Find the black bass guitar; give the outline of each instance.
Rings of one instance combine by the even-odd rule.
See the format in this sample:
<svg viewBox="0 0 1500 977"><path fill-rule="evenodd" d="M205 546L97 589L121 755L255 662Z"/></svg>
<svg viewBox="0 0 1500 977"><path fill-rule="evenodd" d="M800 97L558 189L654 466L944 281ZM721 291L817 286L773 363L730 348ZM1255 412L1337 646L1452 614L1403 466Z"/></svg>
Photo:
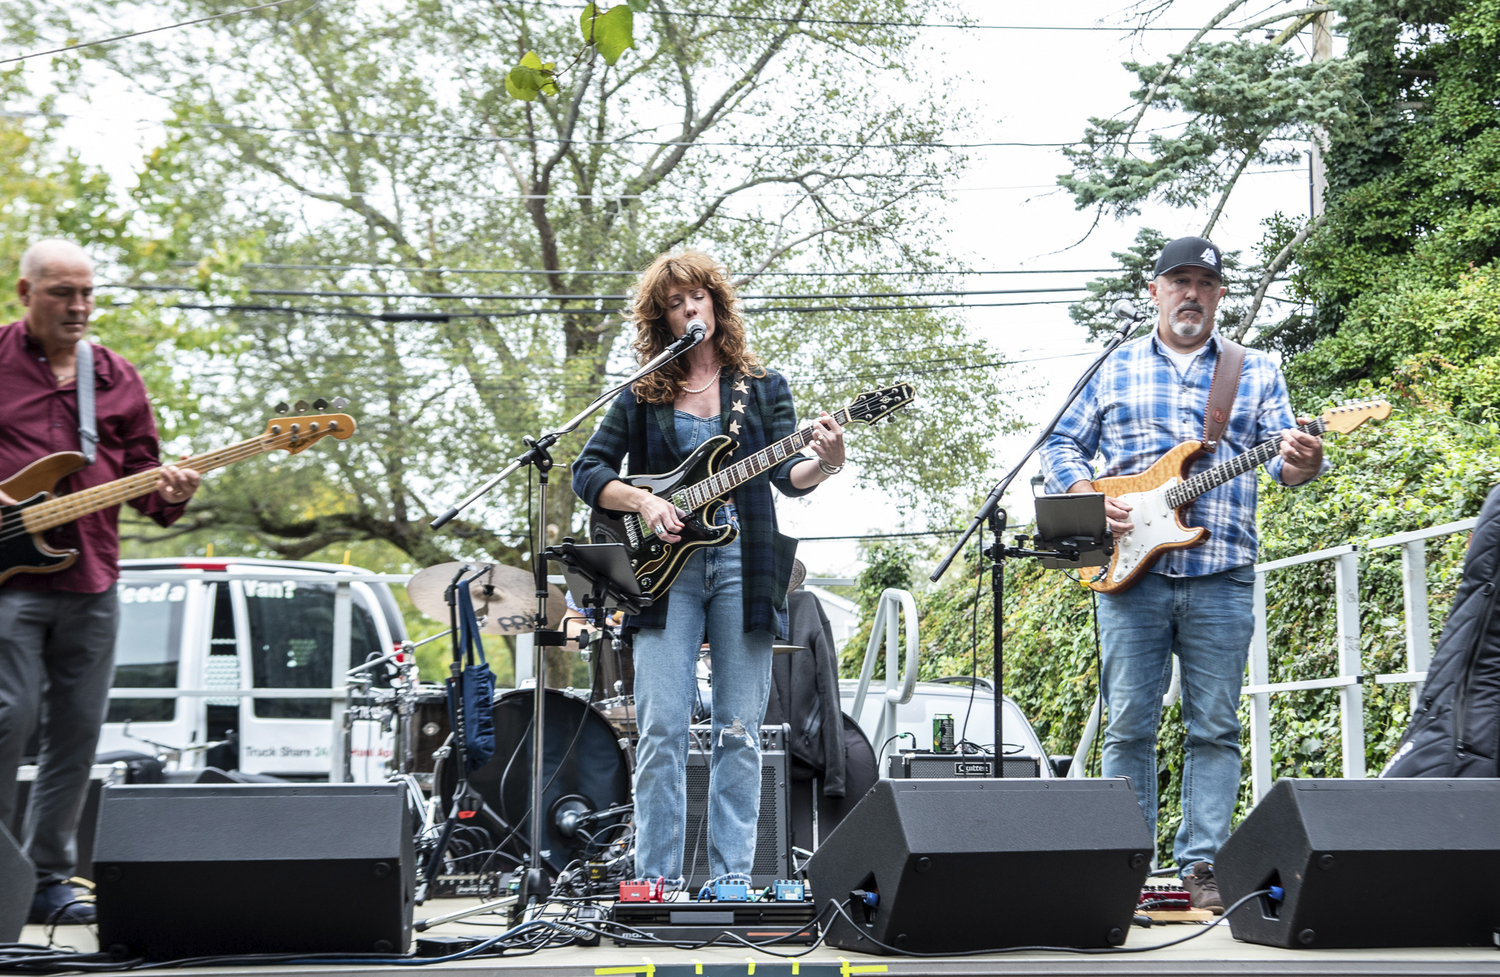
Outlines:
<svg viewBox="0 0 1500 977"><path fill-rule="evenodd" d="M159 473L153 468L59 497L53 494L56 483L85 466L85 456L78 452L59 452L36 460L0 484L0 489L18 502L13 506L0 506L0 584L19 573L50 573L65 569L77 560L78 550L55 550L44 541L43 532L87 515L155 491ZM233 445L173 463L178 467L203 473L267 452L281 449L296 454L329 435L343 441L355 432L355 420L345 413L273 419L264 434Z"/></svg>
<svg viewBox="0 0 1500 977"><path fill-rule="evenodd" d="M727 545L739 532L732 524L715 522L724 498L740 485L798 453L812 441L811 428L805 428L743 459L721 468L727 456L739 446L726 434L709 439L670 473L621 477L624 483L669 498L678 509L686 513L679 543L665 543L635 512L618 515L595 510L591 519L590 538L595 542L624 542L641 590L656 600L673 584L687 558L698 548ZM905 383L861 394L850 405L830 415L836 423L846 427L855 421L872 425L914 399L914 387Z"/></svg>

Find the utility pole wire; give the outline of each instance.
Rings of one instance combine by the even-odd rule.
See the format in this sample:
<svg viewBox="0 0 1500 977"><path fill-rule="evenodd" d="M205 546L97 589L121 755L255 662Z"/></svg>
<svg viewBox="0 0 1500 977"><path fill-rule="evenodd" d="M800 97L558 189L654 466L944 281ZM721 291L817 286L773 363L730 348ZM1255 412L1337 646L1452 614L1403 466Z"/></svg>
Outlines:
<svg viewBox="0 0 1500 977"><path fill-rule="evenodd" d="M234 16L258 10L282 5L294 0L272 0L269 2L197 19L91 41L83 42L54 49L0 60L0 65L24 61L29 59L62 53L87 47L111 43L117 41Z"/></svg>

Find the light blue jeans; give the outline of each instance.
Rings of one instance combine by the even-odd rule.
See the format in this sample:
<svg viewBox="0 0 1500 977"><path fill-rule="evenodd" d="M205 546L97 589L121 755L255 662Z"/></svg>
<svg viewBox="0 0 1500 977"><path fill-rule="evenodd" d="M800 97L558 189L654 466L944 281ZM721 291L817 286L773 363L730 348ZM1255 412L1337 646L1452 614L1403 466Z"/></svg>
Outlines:
<svg viewBox="0 0 1500 977"><path fill-rule="evenodd" d="M1229 834L1241 778L1240 727L1237 712L1248 649L1253 631L1253 569L1242 567L1202 577L1171 577L1149 572L1133 589L1118 595L1100 595L1099 612L1103 649L1103 695L1110 714L1101 757L1104 777L1129 776L1154 838L1157 818L1157 734L1174 653L1180 663L1181 709L1186 735L1181 791L1182 823L1175 837L1174 856L1181 875L1198 861L1211 862Z"/></svg>
<svg viewBox="0 0 1500 977"><path fill-rule="evenodd" d="M744 632L740 545L738 540L724 547L699 549L689 558L670 592L666 627L638 631L634 640L635 688L638 728L635 809L636 846L635 875L641 878L665 878L670 889L684 885L684 849L687 820L686 770L689 722L697 699L696 664L705 633L712 653L712 742L707 820L708 868L712 881L749 881L755 853L761 791L759 728L765 712L771 679L772 635L765 631Z"/></svg>

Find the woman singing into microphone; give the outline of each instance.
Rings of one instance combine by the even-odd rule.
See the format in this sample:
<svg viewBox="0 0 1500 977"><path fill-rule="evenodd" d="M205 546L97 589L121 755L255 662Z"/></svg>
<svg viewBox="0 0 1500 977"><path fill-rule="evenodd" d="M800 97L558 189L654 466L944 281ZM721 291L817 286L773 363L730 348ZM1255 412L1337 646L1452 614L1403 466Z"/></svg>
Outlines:
<svg viewBox="0 0 1500 977"><path fill-rule="evenodd" d="M695 549L665 597L625 623L634 631L635 695L639 733L635 798L635 876L644 879L665 879L668 890L684 886L688 729L696 695L696 662L705 637L712 654L712 740L707 835L709 882L749 882L755 853L761 782L759 731L769 693L773 639L787 634L786 595L797 541L778 532L770 486L789 496L803 496L843 467L845 456L842 430L826 412L815 421L814 458L794 456L736 488L718 518L734 520L740 534L724 547ZM588 506L617 513L634 512L667 543L679 542L683 516L670 502L619 480L626 457L634 473L668 473L707 439L724 433L738 441L737 458L745 458L795 431L795 412L786 379L763 367L747 347L739 304L723 268L704 253L689 251L659 256L639 278L629 317L637 329L633 348L643 364L698 322L705 326L705 340L616 399L573 467L573 490Z"/></svg>

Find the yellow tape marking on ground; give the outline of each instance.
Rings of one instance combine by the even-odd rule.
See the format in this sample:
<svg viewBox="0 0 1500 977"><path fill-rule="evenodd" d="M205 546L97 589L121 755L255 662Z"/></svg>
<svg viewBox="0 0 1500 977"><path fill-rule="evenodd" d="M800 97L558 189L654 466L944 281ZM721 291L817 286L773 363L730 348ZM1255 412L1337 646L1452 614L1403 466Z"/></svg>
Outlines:
<svg viewBox="0 0 1500 977"><path fill-rule="evenodd" d="M695 966L695 974L699 975L703 974L703 963L697 959L691 959L691 961Z"/></svg>
<svg viewBox="0 0 1500 977"><path fill-rule="evenodd" d="M756 963L754 958L747 958L746 959L748 963L747 977L754 977Z"/></svg>
<svg viewBox="0 0 1500 977"><path fill-rule="evenodd" d="M656 967L650 959L643 956L644 966L611 967L603 968L595 968L594 972L597 977L606 977L606 975L618 975L643 974L647 977L653 977ZM701 964L698 972L701 973Z"/></svg>
<svg viewBox="0 0 1500 977"><path fill-rule="evenodd" d="M854 974L875 973L886 973L888 969L887 965L868 965L852 966L846 958L838 957L840 964L840 977L849 977Z"/></svg>

